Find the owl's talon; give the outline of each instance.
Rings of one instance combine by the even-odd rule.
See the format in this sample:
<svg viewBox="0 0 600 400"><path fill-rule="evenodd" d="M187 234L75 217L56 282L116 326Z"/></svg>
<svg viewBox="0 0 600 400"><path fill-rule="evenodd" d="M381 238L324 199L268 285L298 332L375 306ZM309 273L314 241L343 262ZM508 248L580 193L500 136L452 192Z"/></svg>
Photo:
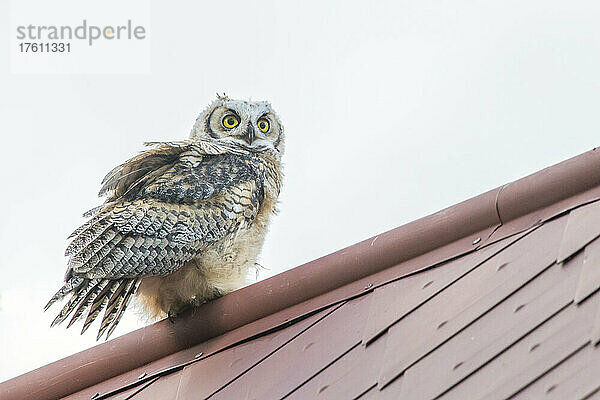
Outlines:
<svg viewBox="0 0 600 400"><path fill-rule="evenodd" d="M174 324L176 316L176 314L173 310L169 310L167 314L167 316L169 320L172 324Z"/></svg>

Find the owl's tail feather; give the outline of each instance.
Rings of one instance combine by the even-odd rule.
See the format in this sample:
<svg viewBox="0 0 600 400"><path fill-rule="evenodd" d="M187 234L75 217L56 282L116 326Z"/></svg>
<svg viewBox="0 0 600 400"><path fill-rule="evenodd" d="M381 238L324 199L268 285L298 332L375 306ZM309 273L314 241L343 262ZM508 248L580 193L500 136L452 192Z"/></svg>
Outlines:
<svg viewBox="0 0 600 400"><path fill-rule="evenodd" d="M99 294L108 285L110 281L106 280L101 280L89 290L84 298L79 304L66 328L72 327L72 325L82 317L86 310L94 301Z"/></svg>
<svg viewBox="0 0 600 400"><path fill-rule="evenodd" d="M127 280L122 280L108 301L97 337L97 340L107 331L106 339L110 336L116 327L136 290L140 283L140 279L125 279Z"/></svg>
<svg viewBox="0 0 600 400"><path fill-rule="evenodd" d="M141 279L137 278L116 280L104 279L90 279L75 277L68 282L55 294L47 305L46 309L56 301L70 294L70 298L53 321L51 327L61 323L73 313L67 327L71 326L87 312L81 333L85 332L104 308L105 310L98 335L97 340L106 332L107 339L115 329L140 283Z"/></svg>
<svg viewBox="0 0 600 400"><path fill-rule="evenodd" d="M83 334L91 325L95 320L109 300L113 293L115 289L119 284L119 281L115 280L106 280L107 282L106 286L96 295L91 305L87 316L82 328L81 334Z"/></svg>
<svg viewBox="0 0 600 400"><path fill-rule="evenodd" d="M56 293L44 307L44 311L48 310L52 304L59 300L63 298L68 294L78 289L86 280L85 278L77 277L71 279L64 284L62 288L58 291Z"/></svg>
<svg viewBox="0 0 600 400"><path fill-rule="evenodd" d="M72 291L72 296L59 313L56 317L51 324L51 328L52 327L64 321L69 315L85 298L89 290L94 287L99 283L100 279L85 279L82 284Z"/></svg>
<svg viewBox="0 0 600 400"><path fill-rule="evenodd" d="M129 304L137 290L141 282L141 279L136 279L133 283L131 287L127 289L127 291L125 295L121 301L121 303L117 310L115 314L114 320L108 328L106 336L107 340L108 339L116 327Z"/></svg>

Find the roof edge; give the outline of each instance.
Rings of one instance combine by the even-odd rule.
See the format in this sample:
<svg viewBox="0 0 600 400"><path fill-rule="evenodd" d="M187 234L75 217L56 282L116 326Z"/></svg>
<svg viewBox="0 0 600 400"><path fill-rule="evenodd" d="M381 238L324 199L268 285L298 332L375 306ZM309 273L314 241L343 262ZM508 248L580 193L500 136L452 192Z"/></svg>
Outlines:
<svg viewBox="0 0 600 400"><path fill-rule="evenodd" d="M505 223L512 220L570 197L600 185L600 147L592 150L542 170L504 186L499 194L498 201L498 209L501 220Z"/></svg>
<svg viewBox="0 0 600 400"><path fill-rule="evenodd" d="M26 399L63 397L171 354L250 323L262 318L438 248L490 227L496 227L529 213L600 185L600 150L594 149L516 181L482 194L433 214L394 229L229 294L183 316L173 324L164 320L49 364L0 384L0 391L10 398Z"/></svg>

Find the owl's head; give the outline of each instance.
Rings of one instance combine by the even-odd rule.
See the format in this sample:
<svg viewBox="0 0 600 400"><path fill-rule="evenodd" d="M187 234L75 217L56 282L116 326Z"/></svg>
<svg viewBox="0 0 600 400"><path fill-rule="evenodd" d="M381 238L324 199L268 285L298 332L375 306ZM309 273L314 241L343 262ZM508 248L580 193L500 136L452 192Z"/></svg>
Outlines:
<svg viewBox="0 0 600 400"><path fill-rule="evenodd" d="M218 96L216 100L205 109L197 119L191 133L191 139L198 138L207 139L222 143L232 144L253 151L265 151L272 150L280 156L284 148L284 134L281 122L269 103L265 101L232 100L224 96Z"/></svg>

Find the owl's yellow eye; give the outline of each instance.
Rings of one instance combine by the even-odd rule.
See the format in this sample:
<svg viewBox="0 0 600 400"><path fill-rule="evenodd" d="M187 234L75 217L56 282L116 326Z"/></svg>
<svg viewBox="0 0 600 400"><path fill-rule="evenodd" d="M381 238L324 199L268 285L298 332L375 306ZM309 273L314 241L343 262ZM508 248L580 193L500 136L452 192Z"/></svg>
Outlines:
<svg viewBox="0 0 600 400"><path fill-rule="evenodd" d="M238 117L232 114L228 114L230 115L227 115L223 118L222 123L225 128L230 129L234 128L239 125L239 121L240 122Z"/></svg>
<svg viewBox="0 0 600 400"><path fill-rule="evenodd" d="M267 119L263 118L261 118L257 123L258 128L264 133L268 132L270 128L269 122Z"/></svg>

